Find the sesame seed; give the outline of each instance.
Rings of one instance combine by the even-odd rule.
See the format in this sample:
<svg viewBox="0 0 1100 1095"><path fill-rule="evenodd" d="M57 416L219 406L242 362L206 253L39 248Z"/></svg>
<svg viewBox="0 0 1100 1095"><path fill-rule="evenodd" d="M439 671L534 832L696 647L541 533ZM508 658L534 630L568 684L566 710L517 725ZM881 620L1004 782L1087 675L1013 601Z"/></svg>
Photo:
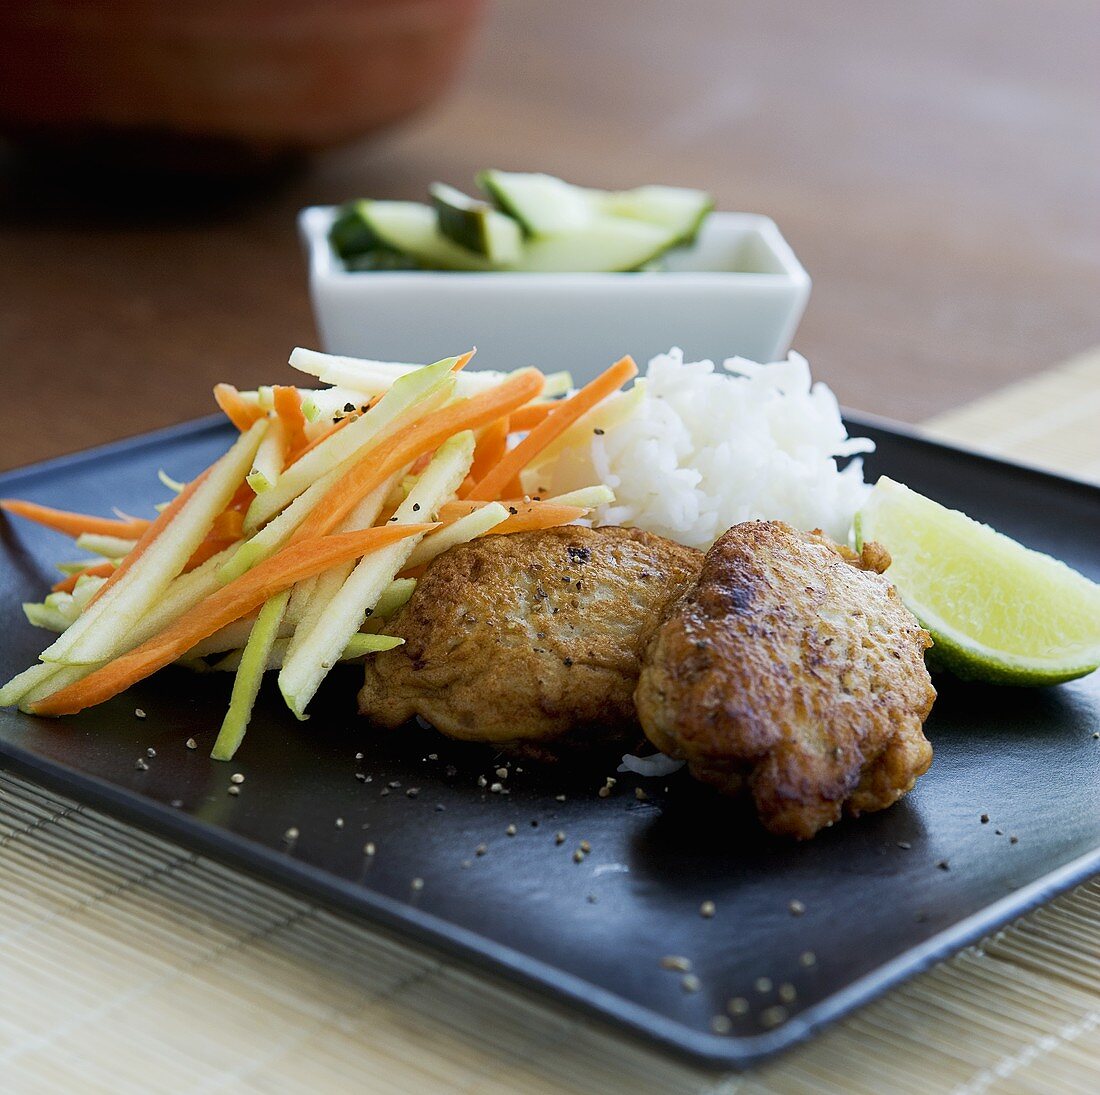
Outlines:
<svg viewBox="0 0 1100 1095"><path fill-rule="evenodd" d="M239 796L240 792L240 787L235 784L230 784L227 788L227 794L234 796Z"/></svg>
<svg viewBox="0 0 1100 1095"><path fill-rule="evenodd" d="M488 782L484 775L480 775L477 780L478 787L483 788L487 786Z"/></svg>
<svg viewBox="0 0 1100 1095"><path fill-rule="evenodd" d="M367 842L364 846L364 854L369 857L373 857L376 853L376 846L374 842Z"/></svg>
<svg viewBox="0 0 1100 1095"><path fill-rule="evenodd" d="M1009 840L1010 844L1018 844L1019 838L1014 835L1010 835Z"/></svg>
<svg viewBox="0 0 1100 1095"><path fill-rule="evenodd" d="M713 1033L721 1035L729 1034L732 1030L733 1025L730 1019L724 1015L714 1015L710 1022L710 1027Z"/></svg>
<svg viewBox="0 0 1100 1095"><path fill-rule="evenodd" d="M1093 740L1100 740L1100 731L1096 731L1098 732L1093 732L1091 736Z"/></svg>
<svg viewBox="0 0 1100 1095"><path fill-rule="evenodd" d="M244 782L245 778L242 773L237 772L231 775L230 779L233 784L240 784Z"/></svg>
<svg viewBox="0 0 1100 1095"><path fill-rule="evenodd" d="M479 857L484 856L487 852L488 849L486 844L483 843L478 845L475 849L475 855Z"/></svg>
<svg viewBox="0 0 1100 1095"><path fill-rule="evenodd" d="M144 771L148 770L149 767L144 758L138 758L135 763L134 767L138 770Z"/></svg>
<svg viewBox="0 0 1100 1095"><path fill-rule="evenodd" d="M363 783L367 782L368 777L365 773L361 772L356 772L355 775L356 780Z"/></svg>
<svg viewBox="0 0 1100 1095"><path fill-rule="evenodd" d="M634 794L637 801L644 801L648 800L648 793L641 787L635 787Z"/></svg>
<svg viewBox="0 0 1100 1095"><path fill-rule="evenodd" d="M730 999L727 1003L727 1010L731 1015L738 1016L744 1015L748 1013L750 1009L750 1003L745 997L739 996Z"/></svg>
<svg viewBox="0 0 1100 1095"><path fill-rule="evenodd" d="M152 747L148 747L146 750L146 756L150 758L156 757L156 750Z"/></svg>
<svg viewBox="0 0 1100 1095"><path fill-rule="evenodd" d="M396 780L391 780L388 784L389 787L393 789L399 789L401 786L401 781L394 779Z"/></svg>
<svg viewBox="0 0 1100 1095"><path fill-rule="evenodd" d="M597 793L599 797L604 798L609 797L610 793L610 788L606 785L599 788Z"/></svg>
<svg viewBox="0 0 1100 1095"><path fill-rule="evenodd" d="M778 993L779 999L786 1003L790 1003L794 1001L798 995L794 985L789 982L785 982L779 986Z"/></svg>
<svg viewBox="0 0 1100 1095"><path fill-rule="evenodd" d="M460 865L462 869L469 869L472 865L472 861L468 859L461 861Z"/></svg>
<svg viewBox="0 0 1100 1095"><path fill-rule="evenodd" d="M495 774L502 780L507 778L509 774L508 768L503 767L499 767L495 770Z"/></svg>
<svg viewBox="0 0 1100 1095"><path fill-rule="evenodd" d="M419 794L419 787L410 787L405 791L407 798L416 798Z"/></svg>
<svg viewBox="0 0 1100 1095"><path fill-rule="evenodd" d="M767 1027L774 1027L782 1024L788 1017L787 1009L780 1005L776 1005L765 1009L761 1014L760 1019L761 1024Z"/></svg>
<svg viewBox="0 0 1100 1095"><path fill-rule="evenodd" d="M427 755L427 759L430 761L438 761L438 754L433 752Z"/></svg>
<svg viewBox="0 0 1100 1095"><path fill-rule="evenodd" d="M687 973L681 979L681 985L684 991L693 993L698 991L701 987L701 981L694 973Z"/></svg>
<svg viewBox="0 0 1100 1095"><path fill-rule="evenodd" d="M766 977L759 977L754 983L755 990L762 994L770 992L773 986L771 979Z"/></svg>
<svg viewBox="0 0 1100 1095"><path fill-rule="evenodd" d="M699 910L700 915L704 918L713 918L716 912L716 907L714 901L710 900L706 900L700 905Z"/></svg>
<svg viewBox="0 0 1100 1095"><path fill-rule="evenodd" d="M566 834L562 831L558 831L555 835L554 840L555 844L559 846L565 842L566 838Z"/></svg>
<svg viewBox="0 0 1100 1095"><path fill-rule="evenodd" d="M285 832L284 839L288 841L294 841L300 836L298 827L290 827Z"/></svg>
<svg viewBox="0 0 1100 1095"><path fill-rule="evenodd" d="M412 879L411 886L413 890L418 892L423 890L424 886L424 879L417 877Z"/></svg>
<svg viewBox="0 0 1100 1095"><path fill-rule="evenodd" d="M574 862L579 864L583 861L585 857L583 852L579 848L575 850L572 857Z"/></svg>
<svg viewBox="0 0 1100 1095"><path fill-rule="evenodd" d="M356 752L355 756L355 760L360 761L364 759L364 752Z"/></svg>
<svg viewBox="0 0 1100 1095"><path fill-rule="evenodd" d="M591 846L588 840L581 840L579 844L579 848L583 853L587 854L591 852Z"/></svg>
<svg viewBox="0 0 1100 1095"><path fill-rule="evenodd" d="M671 955L660 958L660 964L663 969L684 972L690 972L692 968L692 961L684 956Z"/></svg>
<svg viewBox="0 0 1100 1095"><path fill-rule="evenodd" d="M379 793L381 798L387 796L391 793L390 788L384 786Z"/></svg>
<svg viewBox="0 0 1100 1095"><path fill-rule="evenodd" d="M489 788L490 792L498 794L502 792L503 788L502 783L498 782L493 782Z"/></svg>
<svg viewBox="0 0 1100 1095"><path fill-rule="evenodd" d="M593 429L593 433L597 436L603 436L605 432L603 428L598 427Z"/></svg>
<svg viewBox="0 0 1100 1095"><path fill-rule="evenodd" d="M193 750L197 749L197 740L193 737L187 738L186 745L187 749Z"/></svg>
<svg viewBox="0 0 1100 1095"><path fill-rule="evenodd" d="M134 715L139 719L144 719L147 717L146 713L143 709L139 708L135 708Z"/></svg>
<svg viewBox="0 0 1100 1095"><path fill-rule="evenodd" d="M814 952L807 950L801 954L799 960L801 965L807 968L815 966L817 960Z"/></svg>
<svg viewBox="0 0 1100 1095"><path fill-rule="evenodd" d="M937 862L936 867L944 871L948 871L950 868L950 863L945 859Z"/></svg>
<svg viewBox="0 0 1100 1095"><path fill-rule="evenodd" d="M183 804L183 799L173 799L171 802L171 806L174 808L182 808Z"/></svg>
<svg viewBox="0 0 1100 1095"><path fill-rule="evenodd" d="M906 850L910 850L912 846L910 842L906 841L899 841L895 843L899 849Z"/></svg>
<svg viewBox="0 0 1100 1095"><path fill-rule="evenodd" d="M598 899L597 894L588 894L586 899L589 904L593 904L597 903Z"/></svg>
<svg viewBox="0 0 1100 1095"><path fill-rule="evenodd" d="M804 915L806 908L803 902L793 898L788 904L788 908L790 915L797 917Z"/></svg>
<svg viewBox="0 0 1100 1095"><path fill-rule="evenodd" d="M507 836L512 837L516 836L517 830L515 824L509 824L505 831Z"/></svg>
<svg viewBox="0 0 1100 1095"><path fill-rule="evenodd" d="M343 817L337 817L335 820L335 827L338 829L343 829L345 824Z"/></svg>
<svg viewBox="0 0 1100 1095"><path fill-rule="evenodd" d="M983 813L980 817L980 824L988 824L990 820L988 813Z"/></svg>

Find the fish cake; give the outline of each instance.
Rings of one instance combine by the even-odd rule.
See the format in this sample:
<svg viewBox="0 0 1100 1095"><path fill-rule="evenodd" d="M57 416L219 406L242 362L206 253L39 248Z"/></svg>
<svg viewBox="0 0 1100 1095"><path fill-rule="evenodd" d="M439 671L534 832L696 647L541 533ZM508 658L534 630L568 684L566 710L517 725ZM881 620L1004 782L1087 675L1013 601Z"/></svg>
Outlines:
<svg viewBox="0 0 1100 1095"><path fill-rule="evenodd" d="M752 521L732 527L708 551L700 576L656 631L646 653L636 692L637 708L646 737L662 752L686 760L693 776L727 794L750 794L762 824L773 832L805 840L842 817L886 808L907 793L932 762L932 750L921 729L936 696L923 657L931 641L882 572L890 563L885 549L868 543L860 556L817 533L803 534L781 521Z"/></svg>
<svg viewBox="0 0 1100 1095"><path fill-rule="evenodd" d="M376 723L395 728L417 714L453 738L483 742L517 753L551 759L566 745L593 744L639 734L633 698L645 645L669 605L680 597L698 573L703 553L641 530L613 527L593 529L573 525L510 535L489 535L450 549L432 561L407 604L385 630L406 640L404 645L368 659L359 700L361 713Z"/></svg>

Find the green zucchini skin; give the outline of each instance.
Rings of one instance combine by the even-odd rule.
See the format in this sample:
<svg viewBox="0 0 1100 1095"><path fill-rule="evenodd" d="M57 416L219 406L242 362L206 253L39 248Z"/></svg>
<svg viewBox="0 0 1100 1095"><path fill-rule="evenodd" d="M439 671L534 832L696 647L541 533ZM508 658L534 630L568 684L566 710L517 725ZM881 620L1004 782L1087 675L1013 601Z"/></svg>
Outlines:
<svg viewBox="0 0 1100 1095"><path fill-rule="evenodd" d="M477 180L492 202L469 196L445 183L430 186L431 205L409 201L357 200L339 207L330 231L330 243L349 271L441 270L475 272L622 272L659 269L663 256L672 248L692 245L713 205L710 195L698 190L653 185L617 192L581 188L548 175L490 170L480 173Z"/></svg>

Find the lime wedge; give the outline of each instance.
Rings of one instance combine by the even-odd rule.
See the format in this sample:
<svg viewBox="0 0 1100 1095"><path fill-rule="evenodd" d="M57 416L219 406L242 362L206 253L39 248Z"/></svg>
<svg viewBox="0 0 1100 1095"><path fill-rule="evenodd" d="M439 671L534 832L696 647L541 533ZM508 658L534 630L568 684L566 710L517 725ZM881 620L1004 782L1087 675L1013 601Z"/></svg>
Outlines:
<svg viewBox="0 0 1100 1095"><path fill-rule="evenodd" d="M929 662L965 679L1024 686L1056 684L1086 675L1100 666L1100 587L1058 560L1032 550L961 513L945 507L885 477L881 477L855 520L857 548L865 541L877 541L889 551L893 560L887 574L908 607L935 639Z"/></svg>

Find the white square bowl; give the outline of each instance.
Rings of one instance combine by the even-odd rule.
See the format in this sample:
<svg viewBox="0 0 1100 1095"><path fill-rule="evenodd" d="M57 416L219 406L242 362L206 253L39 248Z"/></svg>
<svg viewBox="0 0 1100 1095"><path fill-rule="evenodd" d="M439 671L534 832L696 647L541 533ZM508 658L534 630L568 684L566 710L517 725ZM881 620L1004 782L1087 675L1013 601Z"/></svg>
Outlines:
<svg viewBox="0 0 1100 1095"><path fill-rule="evenodd" d="M431 361L477 346L476 366L506 370L532 364L547 371L569 369L581 384L627 352L642 364L673 346L680 346L689 360L739 355L765 363L785 356L808 299L811 280L770 218L744 213L714 213L708 218L694 247L669 254L665 272L559 274L392 271L348 272L331 248L327 236L336 211L334 207L311 207L300 212L299 225L308 252L311 298L323 348L330 353L384 360Z"/></svg>

